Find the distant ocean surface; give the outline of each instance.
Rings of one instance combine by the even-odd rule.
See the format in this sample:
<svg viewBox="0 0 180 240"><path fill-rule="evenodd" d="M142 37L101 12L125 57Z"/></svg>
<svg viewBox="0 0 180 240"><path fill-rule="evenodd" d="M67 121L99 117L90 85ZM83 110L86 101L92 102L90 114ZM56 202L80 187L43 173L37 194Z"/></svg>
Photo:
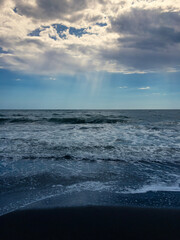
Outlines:
<svg viewBox="0 0 180 240"><path fill-rule="evenodd" d="M180 207L180 110L0 110L0 215L43 200L59 197L62 206L71 205L84 205L88 204L103 205L126 205Z"/></svg>

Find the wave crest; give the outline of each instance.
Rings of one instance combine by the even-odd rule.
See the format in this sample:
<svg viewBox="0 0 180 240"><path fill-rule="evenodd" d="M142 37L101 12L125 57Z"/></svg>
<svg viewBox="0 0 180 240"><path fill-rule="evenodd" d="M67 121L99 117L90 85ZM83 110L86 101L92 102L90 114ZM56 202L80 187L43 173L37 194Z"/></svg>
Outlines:
<svg viewBox="0 0 180 240"><path fill-rule="evenodd" d="M28 123L32 123L36 122L45 123L64 124L108 124L123 123L127 123L128 121L126 116L122 116L118 118L107 118L109 117L103 118L105 117L89 118L72 117L66 118L39 118L35 119L27 118L0 118L0 122L1 124L6 123L21 123L19 124Z"/></svg>

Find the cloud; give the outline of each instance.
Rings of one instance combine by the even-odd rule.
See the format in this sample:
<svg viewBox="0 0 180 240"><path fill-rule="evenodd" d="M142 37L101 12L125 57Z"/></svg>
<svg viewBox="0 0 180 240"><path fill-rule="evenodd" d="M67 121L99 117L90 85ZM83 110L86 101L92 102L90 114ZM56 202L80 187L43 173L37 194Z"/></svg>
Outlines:
<svg viewBox="0 0 180 240"><path fill-rule="evenodd" d="M98 4L91 0L69 0L71 1L65 0L38 0L34 1L20 0L14 0L17 13L24 16L34 18L38 20L52 20L61 19L66 20L70 22L78 21L80 19L85 15L88 15L88 12L82 12L89 8L93 8Z"/></svg>
<svg viewBox="0 0 180 240"><path fill-rule="evenodd" d="M126 86L121 86L117 88L124 89L129 88Z"/></svg>
<svg viewBox="0 0 180 240"><path fill-rule="evenodd" d="M49 80L55 81L57 79L54 77L49 77Z"/></svg>
<svg viewBox="0 0 180 240"><path fill-rule="evenodd" d="M151 88L148 86L146 87L137 88L140 90L149 90Z"/></svg>
<svg viewBox="0 0 180 240"><path fill-rule="evenodd" d="M4 2L4 0L0 0L0 7Z"/></svg>
<svg viewBox="0 0 180 240"><path fill-rule="evenodd" d="M180 17L179 12L163 12L159 9L155 10L131 9L131 10L122 14L115 18L111 18L111 26L108 31L118 34L117 40L116 49L112 50L104 50L102 53L104 58L113 60L117 65L121 65L125 66L129 70L135 69L141 71L148 72L159 71L160 69L164 71L168 71L168 69L173 68L179 70L180 64L180 25L179 27Z"/></svg>
<svg viewBox="0 0 180 240"><path fill-rule="evenodd" d="M133 9L131 11L121 15L114 20L112 18L111 25L111 31L118 32L119 36L118 42L127 48L133 48L149 50L155 50L167 47L172 44L176 44L180 43L180 29L179 25L180 17L179 13L173 12L162 12L159 10L153 10Z"/></svg>
<svg viewBox="0 0 180 240"><path fill-rule="evenodd" d="M165 93L162 93L156 92L157 93L152 93L152 95L158 96L162 95L160 96L165 96L169 94Z"/></svg>
<svg viewBox="0 0 180 240"><path fill-rule="evenodd" d="M135 0L120 1L116 0L100 0L96 1L90 0L54 0L50 1L46 0L8 0L4 1L0 0L1 9L0 10L0 68L9 69L15 71L22 71L28 73L49 75L65 73L70 74L75 74L81 72L105 72L140 73L166 71L164 72L180 71L180 7L179 0L160 0L156 1L144 0L139 1Z"/></svg>

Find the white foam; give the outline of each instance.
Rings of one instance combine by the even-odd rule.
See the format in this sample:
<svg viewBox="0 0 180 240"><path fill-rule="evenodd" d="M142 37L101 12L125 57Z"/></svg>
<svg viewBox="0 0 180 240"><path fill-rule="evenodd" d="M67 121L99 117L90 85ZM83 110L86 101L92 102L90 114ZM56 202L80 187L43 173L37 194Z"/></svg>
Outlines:
<svg viewBox="0 0 180 240"><path fill-rule="evenodd" d="M125 190L124 192L123 190L123 193L128 194L128 193L132 194L141 193L146 193L151 191L152 192L164 191L167 192L167 191L170 192L180 192L180 185L178 183L174 185L169 185L161 183L162 184L156 184L144 185L143 187L136 189L130 189L130 188Z"/></svg>
<svg viewBox="0 0 180 240"><path fill-rule="evenodd" d="M76 184L75 184L68 186L65 192L79 192L84 190L91 191L100 191L98 192L104 191L108 191L112 188L111 187L108 183L103 183L99 181L87 181L85 182L80 183Z"/></svg>

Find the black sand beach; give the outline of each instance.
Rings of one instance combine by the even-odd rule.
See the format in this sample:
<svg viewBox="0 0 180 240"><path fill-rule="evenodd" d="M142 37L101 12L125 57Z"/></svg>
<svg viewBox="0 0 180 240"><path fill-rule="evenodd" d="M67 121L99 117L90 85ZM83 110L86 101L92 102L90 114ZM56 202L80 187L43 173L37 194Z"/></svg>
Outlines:
<svg viewBox="0 0 180 240"><path fill-rule="evenodd" d="M180 240L180 209L137 208L121 207L106 207L90 206L88 207L74 207L46 209L32 209L13 212L0 217L0 240L13 239L24 239L53 239L51 240L60 239L105 239L134 239L141 240L139 239L160 240Z"/></svg>

